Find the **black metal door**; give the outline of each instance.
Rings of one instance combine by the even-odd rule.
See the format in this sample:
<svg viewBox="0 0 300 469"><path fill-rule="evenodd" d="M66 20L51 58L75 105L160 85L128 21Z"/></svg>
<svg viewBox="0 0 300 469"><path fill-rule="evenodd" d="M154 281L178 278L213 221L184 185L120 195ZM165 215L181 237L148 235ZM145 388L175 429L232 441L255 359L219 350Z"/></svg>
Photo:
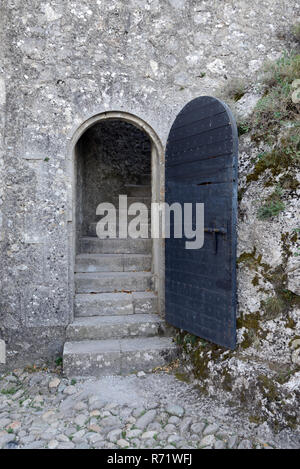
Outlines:
<svg viewBox="0 0 300 469"><path fill-rule="evenodd" d="M166 240L165 248L166 260L166 320L173 325L214 343L233 349L236 344L236 242L238 137L236 124L229 107L215 97L203 96L193 100L184 107L175 120L169 134L166 151L166 202L171 205L175 202L184 203L204 203L204 243L201 249L186 249L186 237L175 238L172 228L170 238Z"/></svg>

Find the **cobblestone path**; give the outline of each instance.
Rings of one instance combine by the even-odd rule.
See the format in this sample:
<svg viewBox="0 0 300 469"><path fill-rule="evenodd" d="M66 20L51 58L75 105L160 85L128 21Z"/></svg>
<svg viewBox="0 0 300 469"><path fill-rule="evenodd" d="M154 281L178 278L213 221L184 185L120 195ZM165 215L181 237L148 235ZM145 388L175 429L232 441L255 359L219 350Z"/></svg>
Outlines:
<svg viewBox="0 0 300 469"><path fill-rule="evenodd" d="M260 425L251 424L246 416L242 415L237 409L225 406L210 399L204 398L192 385L178 380L175 376L165 373L146 374L142 372L137 375L108 377L99 379L66 379L58 374L45 371L32 372L21 370L16 370L12 373L0 375L0 448L14 449L21 448L83 449L88 448L153 448L157 449L192 448L215 448L219 449L232 448L299 448L299 434L286 430L274 436L267 423Z"/></svg>

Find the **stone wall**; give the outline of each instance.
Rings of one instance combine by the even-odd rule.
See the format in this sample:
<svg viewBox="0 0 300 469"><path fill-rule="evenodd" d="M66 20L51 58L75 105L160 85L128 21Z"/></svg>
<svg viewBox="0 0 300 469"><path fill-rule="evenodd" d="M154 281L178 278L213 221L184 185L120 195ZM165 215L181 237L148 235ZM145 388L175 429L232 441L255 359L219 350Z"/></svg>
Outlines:
<svg viewBox="0 0 300 469"><path fill-rule="evenodd" d="M244 0L165 0L131 0L127 2L115 0L61 0L40 2L36 0L8 0L1 3L0 28L1 41L0 98L1 139L0 162L0 233L1 265L0 335L7 341L8 366L52 358L61 354L65 327L72 319L73 276L70 262L71 253L73 190L73 134L92 115L111 110L123 110L143 118L156 131L164 146L172 122L184 104L198 95L215 95L218 89L228 86L236 76L255 81L260 67L267 58L276 58L288 44L291 25L299 18L300 6L298 1L272 0L248 2Z"/></svg>

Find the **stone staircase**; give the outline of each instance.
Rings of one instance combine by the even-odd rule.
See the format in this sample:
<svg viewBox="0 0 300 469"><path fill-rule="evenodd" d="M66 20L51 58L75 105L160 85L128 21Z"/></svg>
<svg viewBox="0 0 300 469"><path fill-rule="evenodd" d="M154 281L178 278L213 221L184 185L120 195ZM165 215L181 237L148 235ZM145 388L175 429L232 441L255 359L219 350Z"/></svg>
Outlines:
<svg viewBox="0 0 300 469"><path fill-rule="evenodd" d="M141 371L147 371L170 362L176 355L176 347L170 336L170 330L157 312L158 303L156 294L152 290L151 256L152 239L100 239L96 237L96 222L90 224L88 235L80 239L80 253L76 256L75 285L74 322L67 327L67 341L64 346L63 361L64 373L69 376L99 376L131 373ZM128 204L137 201L150 203L150 185L128 185Z"/></svg>

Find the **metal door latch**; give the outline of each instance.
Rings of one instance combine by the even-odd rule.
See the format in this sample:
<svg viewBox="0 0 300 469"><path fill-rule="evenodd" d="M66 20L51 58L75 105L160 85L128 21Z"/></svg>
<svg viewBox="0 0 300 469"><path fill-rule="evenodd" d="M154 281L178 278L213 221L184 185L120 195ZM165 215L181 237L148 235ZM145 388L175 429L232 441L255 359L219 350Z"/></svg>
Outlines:
<svg viewBox="0 0 300 469"><path fill-rule="evenodd" d="M204 231L213 234L214 248L214 252L216 255L217 251L217 234L226 234L227 232L227 230L223 228L217 228L214 227L210 228L204 228Z"/></svg>

